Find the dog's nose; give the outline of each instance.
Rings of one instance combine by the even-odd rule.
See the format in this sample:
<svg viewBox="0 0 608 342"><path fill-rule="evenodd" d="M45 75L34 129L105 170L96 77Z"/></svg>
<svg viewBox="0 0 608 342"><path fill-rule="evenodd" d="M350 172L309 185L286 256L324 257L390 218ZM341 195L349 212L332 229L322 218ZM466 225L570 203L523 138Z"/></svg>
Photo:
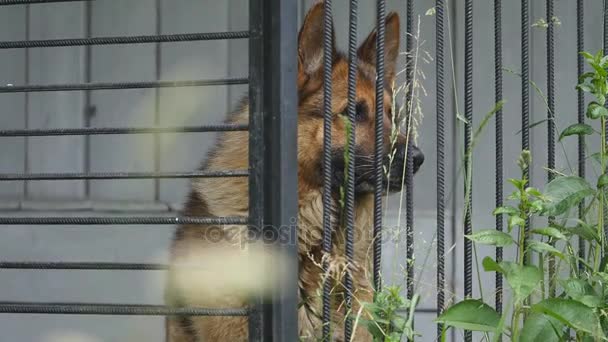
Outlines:
<svg viewBox="0 0 608 342"><path fill-rule="evenodd" d="M414 173L416 173L425 160L425 156L424 155L420 149L414 146L412 150L413 165Z"/></svg>

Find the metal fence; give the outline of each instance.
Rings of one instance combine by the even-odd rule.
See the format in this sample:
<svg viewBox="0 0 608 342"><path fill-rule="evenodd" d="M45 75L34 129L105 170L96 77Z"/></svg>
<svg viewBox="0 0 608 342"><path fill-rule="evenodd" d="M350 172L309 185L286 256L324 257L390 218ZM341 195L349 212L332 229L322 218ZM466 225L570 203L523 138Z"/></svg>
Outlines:
<svg viewBox="0 0 608 342"><path fill-rule="evenodd" d="M0 42L0 49L8 49L150 43L227 39L249 39L250 56L249 74L247 78L116 83L36 84L0 86L0 93L67 91L205 86L249 83L250 125L213 125L193 127L93 127L62 129L36 129L0 130L0 138L40 136L131 134L169 134L250 130L249 170L228 170L220 172L152 172L0 174L0 181L72 180L99 179L111 180L213 177L250 177L249 217L82 217L0 217L0 225L90 225L232 224L247 225L258 234L263 234L261 227L289 227L288 236L296 236L289 219L297 216L297 181L296 118L297 108L296 69L297 3L289 0L250 0L250 31L216 32L163 35ZM160 306L77 303L56 303L0 302L0 313L19 313L113 315L249 315L251 341L297 341L297 277L295 269L272 302L257 301L248 309L169 308ZM446 305L446 165L446 114L446 88L446 51L449 44L445 14L449 9L445 0L437 0L434 4L435 15L436 119L437 266L436 275L437 315ZM555 63L554 0L546 0L547 43L546 50L547 82L547 167L555 167ZM530 1L521 0L521 133L521 149L530 149ZM464 149L468 150L472 145L474 52L473 0L465 0L464 16L464 66L464 84L464 112L467 122L464 126ZM383 116L377 114L375 124L375 164L374 221L373 272L375 289L381 288L382 182ZM331 48L332 0L325 0L324 43L324 152L327 157L331 155L332 87L332 63ZM41 262L0 262L1 269L152 270L163 270L168 266L159 264ZM348 119L355 126L355 88L357 28L357 0L350 0L349 42ZM385 1L378 0L376 9L378 30L376 96L375 113L383 113L384 73ZM494 0L495 103L503 99L502 30L502 0ZM406 255L410 260L414 253L413 157L410 149L407 154L406 203ZM350 158L345 199L346 223L346 255L352 262L355 189L355 158ZM496 206L503 206L503 114L500 109L495 115L495 181ZM332 169L331 158L324 158L324 206L323 252L331 252ZM473 249L470 240L464 239L464 297L473 297ZM421 1L403 0L406 7L406 50L411 52L413 45L413 8ZM327 281L323 289L323 332L328 342L330 332L330 287ZM577 51L585 50L583 30L583 0L577 0ZM467 201L471 204L464 218L464 234L472 234L472 213L475 202L469 188ZM87 0L0 0L0 6ZM495 282L495 308L501 313L503 300L501 275L497 272ZM578 140L578 174L585 177L585 153L583 139ZM414 264L407 263L407 298L412 299L414 292ZM608 53L608 14L603 10L604 51ZM584 95L578 90L578 122L584 122ZM352 307L352 282L346 277L346 310ZM275 242L296 260L296 246ZM344 332L349 337L353 330L353 319L346 319ZM406 77L411 81L411 56L406 54ZM504 229L504 217L496 215L496 230ZM583 75L583 59L578 55L578 76ZM496 261L502 260L502 248L496 248ZM348 142L349 150L354 151L354 135ZM466 332L465 341L472 341L473 334ZM585 245L581 239L579 249L584 255ZM465 180L471 176L466 169Z"/></svg>

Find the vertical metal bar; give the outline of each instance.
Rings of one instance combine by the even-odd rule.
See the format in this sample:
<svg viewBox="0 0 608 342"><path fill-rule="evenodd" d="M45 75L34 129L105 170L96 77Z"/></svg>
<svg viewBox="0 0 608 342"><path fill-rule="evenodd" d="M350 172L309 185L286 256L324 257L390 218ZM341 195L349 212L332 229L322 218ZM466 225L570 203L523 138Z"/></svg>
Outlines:
<svg viewBox="0 0 608 342"><path fill-rule="evenodd" d="M583 21L584 11L584 7L583 0L577 0L577 71L579 79L584 72L584 62L583 57L579 52L584 51L584 25ZM583 135L578 135L578 173L579 177L584 178L586 177L585 161L585 153L584 144L585 140ZM578 123L585 123L585 99L583 90L578 89L577 93L578 101L578 114ZM578 253L581 261L579 261L579 270L583 270L583 264L582 262L585 258L585 242L583 238L579 236L578 243ZM583 200L579 205L579 218L583 219L584 215L585 201Z"/></svg>
<svg viewBox="0 0 608 342"><path fill-rule="evenodd" d="M376 90L375 143L374 166L374 206L373 213L374 217L373 238L373 279L376 292L381 290L381 251L382 247L381 243L382 235L382 200L383 160L384 106L384 77L385 49L386 5L384 0L377 0L376 13L377 11L377 47L376 68L377 72L376 83Z"/></svg>
<svg viewBox="0 0 608 342"><path fill-rule="evenodd" d="M603 5L603 51L604 55L608 55L608 0L604 0Z"/></svg>
<svg viewBox="0 0 608 342"><path fill-rule="evenodd" d="M530 107L529 90L529 36L529 5L528 0L521 0L521 63L522 95L522 150L530 150L529 127L529 117ZM526 167L523 171L523 177L530 180L530 168ZM524 239L524 246L521 247L523 251L527 251L527 239ZM529 219L526 219L525 229L527 233L530 224Z"/></svg>
<svg viewBox="0 0 608 342"><path fill-rule="evenodd" d="M608 55L608 0L604 0L604 52L604 56ZM608 241L608 208L604 202L604 241ZM608 120L605 125L605 127L608 131ZM602 254L605 252L605 248L602 248ZM605 170L601 170L602 173L606 172Z"/></svg>
<svg viewBox="0 0 608 342"><path fill-rule="evenodd" d="M255 80L250 86L250 95L254 103L251 108L250 135L251 171L254 177L250 178L252 193L250 200L262 199L262 204L250 203L255 224L263 224L253 228L264 235L264 245L272 251L281 253L281 261L288 263L288 273L282 275L271 298L257 301L250 328L254 340L291 342L298 340L297 301L298 278L296 234L298 206L297 171L297 91L296 86L297 62L297 29L296 25L297 3L290 0L252 0L250 4L251 36L250 79ZM275 268L272 261L263 267ZM280 241L278 237L287 237L286 241Z"/></svg>
<svg viewBox="0 0 608 342"><path fill-rule="evenodd" d="M297 318L298 290L297 244L292 242L297 241L298 194L297 163L297 107L298 103L296 83L297 73L297 25L295 19L297 15L297 3L291 0L267 0L265 4L270 6L265 8L263 37L266 54L264 58L266 64L264 76L264 143L265 147L264 192L264 230L271 230L274 238L273 251L280 252L282 257L291 266L286 269L291 272L282 276L273 294L272 303L265 308L265 320L271 323L271 328L264 332L265 340L290 342L298 340L298 322ZM287 241L279 241L278 237L288 237Z"/></svg>
<svg viewBox="0 0 608 342"><path fill-rule="evenodd" d="M89 90L84 92L84 127L91 127L91 121L95 112L92 105L91 94L93 93ZM92 80L92 46L84 46L84 81L89 84ZM89 39L92 35L92 7L94 5L90 2L85 2L84 5L85 29L85 37ZM91 136L88 135L84 137L84 171L87 173L91 172ZM84 181L85 193L85 198L90 198L91 180L88 179Z"/></svg>
<svg viewBox="0 0 608 342"><path fill-rule="evenodd" d="M445 119L444 90L445 86L444 73L444 0L436 0L436 113L437 117L436 122L437 156L437 266L437 315L439 316L443 311L445 304L445 196ZM438 324L437 329L437 340L440 340L443 328L442 324Z"/></svg>
<svg viewBox="0 0 608 342"><path fill-rule="evenodd" d="M502 34L502 0L494 0L494 30L495 58L495 103L502 101ZM495 123L495 146L496 150L495 174L496 186L495 184L496 207L501 207L503 204L503 116L502 108L496 112ZM495 303L496 311L502 313L502 274L499 272L495 272ZM496 217L496 230L503 231L503 215L499 213ZM496 262L502 261L503 255L503 251L501 247L496 247Z"/></svg>
<svg viewBox="0 0 608 342"><path fill-rule="evenodd" d="M250 225L248 228L251 236L255 239L260 236L263 225L264 194L263 189L263 173L265 164L264 155L264 113L263 98L265 66L264 61L264 35L263 15L265 14L263 6L264 0L250 0L249 5L250 34L249 43L249 87L248 91L249 101L249 210ZM248 317L249 333L249 341L259 342L263 340L264 334L264 306L260 297L252 298Z"/></svg>
<svg viewBox="0 0 608 342"><path fill-rule="evenodd" d="M25 136L24 141L24 173L29 173L30 171L29 154L30 138ZM24 125L26 129L30 129L30 121L29 119L30 115L29 94L27 91L24 95L24 110L25 120ZM30 49L26 47L25 52L25 61L24 80L25 84L30 84ZM28 42L31 38L30 27L31 11L29 3L25 8L25 37ZM28 181L23 181L23 197L26 198L28 197L29 187Z"/></svg>
<svg viewBox="0 0 608 342"><path fill-rule="evenodd" d="M549 169L554 169L555 165L555 125L554 118L555 102L554 77L555 79L554 70L554 27L552 18L553 18L554 7L553 0L547 0L546 5L546 19L548 24L547 33L547 77L548 99L548 110L547 114L548 124L548 165ZM553 172L549 171L548 174L548 180L551 181L554 177Z"/></svg>
<svg viewBox="0 0 608 342"><path fill-rule="evenodd" d="M555 111L554 68L554 43L554 28L553 19L554 5L553 0L546 0L546 20L548 25L546 38L547 58L547 91L548 107L547 116L548 122L547 135L548 153L547 157L549 170L547 174L547 178L549 182L554 179L554 175L551 170L555 169L555 124L554 115ZM555 258L552 254L549 258L549 275L550 279L553 279L555 272ZM551 296L555 290L552 285L548 288ZM554 221L554 218L549 217L549 224ZM551 284L554 282L548 282Z"/></svg>
<svg viewBox="0 0 608 342"><path fill-rule="evenodd" d="M331 254L332 235L332 228L331 209L332 205L331 190L332 174L331 151L331 140L332 119L333 115L331 106L332 98L332 48L333 44L332 39L332 0L325 0L324 5L324 37L323 41L324 45L324 80L323 89L324 97L323 101L324 119L323 164L324 191L323 192L323 251L325 256ZM332 286L329 277L326 276L323 286L323 342L329 342L331 338L330 332L331 328L330 324L331 320L331 301L330 294ZM328 274L329 268L328 261L324 259L323 266L324 274Z"/></svg>
<svg viewBox="0 0 608 342"><path fill-rule="evenodd" d="M472 177L471 172L473 168L468 166L471 161L468 156L468 152L471 146L471 140L473 120L473 0L465 0L465 7L465 85L465 115L467 122L465 125L464 147L466 152L465 163L465 217L464 234L468 235L472 233L472 224L471 220L472 216ZM464 293L466 299L472 297L472 242L468 239L464 237L464 255L465 259L464 272ZM465 341L469 342L472 341L472 332L467 330L465 333Z"/></svg>
<svg viewBox="0 0 608 342"><path fill-rule="evenodd" d="M406 269L407 275L407 298L412 300L414 292L414 266L412 262L414 255L414 240L414 220L413 201L414 197L413 192L413 157L412 150L413 141L411 138L412 134L409 133L406 160L406 177L405 181L406 191L406 213L407 217L406 224L406 255L407 265ZM414 86L413 82L415 70L413 68L412 58L413 46L413 0L408 0L406 10L406 83L410 93L409 99L407 123L408 133L411 132L411 126L413 122L411 106L413 106Z"/></svg>
<svg viewBox="0 0 608 342"><path fill-rule="evenodd" d="M157 133L153 135L154 143L154 165L156 173L161 171L161 135ZM155 43L155 54L156 58L155 63L155 79L160 81L162 66L162 56L161 43ZM161 127L160 95L161 89L155 89L155 105L154 122L156 127ZM155 0L156 12L156 34L158 35L162 34L162 13L161 0ZM154 195L156 201L160 201L160 179L154 179Z"/></svg>
<svg viewBox="0 0 608 342"><path fill-rule="evenodd" d="M353 329L351 315L353 286L350 268L353 263L354 248L353 247L353 235L355 219L354 209L355 201L355 125L356 93L357 29L357 0L350 0L349 31L349 39L348 56L349 60L348 79L348 99L347 108L348 120L352 128L350 136L348 138L348 147L349 155L347 175L346 200L345 206L346 214L346 252L348 269L346 273L345 282L346 291L345 300L347 316L345 320L345 341L350 341Z"/></svg>

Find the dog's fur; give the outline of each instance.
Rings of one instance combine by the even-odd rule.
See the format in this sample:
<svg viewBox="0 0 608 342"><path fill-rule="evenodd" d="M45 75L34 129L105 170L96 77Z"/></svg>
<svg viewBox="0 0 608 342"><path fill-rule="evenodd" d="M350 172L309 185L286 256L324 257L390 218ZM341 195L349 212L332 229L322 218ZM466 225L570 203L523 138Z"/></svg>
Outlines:
<svg viewBox="0 0 608 342"><path fill-rule="evenodd" d="M323 209L322 201L323 115L323 2L317 2L308 12L298 37L298 68L297 83L299 100L298 105L298 196L299 212L298 221L299 287L300 299L303 303L298 312L300 337L307 341L317 340L321 330L322 299L319 295L322 283L322 253ZM353 313L357 313L361 302L371 302L373 297L370 272L373 208L373 164L375 125L376 32L374 30L358 49L356 90L357 112L355 135L356 187L354 261L350 268L354 288ZM185 216L248 216L248 180L244 178L202 178L193 181L191 191L185 206ZM167 318L167 342L247 341L248 332L247 317L176 317ZM171 265L192 257L200 251L224 249L236 253L240 253L238 241L243 238L245 226L214 226L184 225L177 228L171 248ZM332 78L333 88L332 111L336 113L332 125L333 179L334 199L337 200L340 186L344 181L344 162L343 153L347 137L343 118L347 105L348 59L336 50L334 45ZM210 308L243 308L246 304L246 296L240 293L217 296L201 296L194 285L178 281L178 272L172 267L167 281L166 301L169 306L194 306ZM344 229L337 226L339 209L336 200L333 218L334 226L332 251L328 258L334 284L332 309L334 340L342 342L344 314L342 276L346 265ZM399 16L392 12L386 19L384 116L385 128L385 154L391 152L390 137L392 122L392 86L395 78L400 36ZM203 166L203 170L248 169L248 132L224 132ZM393 191L401 189L405 152L405 136L399 135L395 146L397 151L392 163L391 176L384 183ZM248 123L248 105L245 99L238 110L229 117L228 123ZM355 341L371 341L370 335L361 327L356 327ZM211 241L202 232L207 229L217 229L223 239ZM424 157L415 146L414 148L416 171Z"/></svg>

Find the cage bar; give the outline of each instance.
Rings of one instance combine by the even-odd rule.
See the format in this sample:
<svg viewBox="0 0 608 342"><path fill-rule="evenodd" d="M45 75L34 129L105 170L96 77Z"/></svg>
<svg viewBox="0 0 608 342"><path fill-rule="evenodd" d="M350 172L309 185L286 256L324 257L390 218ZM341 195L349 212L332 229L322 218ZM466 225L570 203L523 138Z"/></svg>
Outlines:
<svg viewBox="0 0 608 342"><path fill-rule="evenodd" d="M503 85L502 72L502 0L494 0L494 27L495 69L495 102L498 103L502 100L503 95L502 90ZM496 157L495 166L495 184L496 207L503 207L503 113L502 108L495 113L495 153ZM495 307L497 312L502 313L503 280L501 272L495 272ZM503 214L498 214L495 219L496 221L496 230L503 231ZM501 262L503 258L503 251L502 247L496 247L496 262Z"/></svg>
<svg viewBox="0 0 608 342"><path fill-rule="evenodd" d="M351 267L354 261L354 246L353 238L355 219L354 207L355 203L355 133L356 129L355 114L356 104L357 40L357 31L358 7L357 0L350 0L349 5L349 33L348 56L349 60L348 69L348 94L347 110L348 120L352 129L351 133L348 137L348 146L349 156L347 168L347 178L345 203L346 229L345 249L348 267L345 276L345 311L348 315L345 320L344 335L345 341L351 340L353 331L353 322L350 314L352 306L353 283L351 273ZM380 112L376 115L382 115Z"/></svg>
<svg viewBox="0 0 608 342"><path fill-rule="evenodd" d="M263 17L264 13L263 0L250 0L249 5L249 28L251 33L249 41L249 85L248 89L249 103L249 167L250 171L249 178L249 210L250 224L247 230L256 236L261 235L261 230L264 224L264 217L263 168L265 164L263 156L264 151L263 142L264 127L263 114L264 110L263 97L264 52L263 40L264 26ZM254 296L249 306L250 313L248 317L248 330L249 340L258 342L263 341L264 335L270 334L265 327L264 307L260 296Z"/></svg>
<svg viewBox="0 0 608 342"><path fill-rule="evenodd" d="M553 0L546 0L546 20L548 25L547 29L546 40L547 76L547 102L548 106L547 115L547 168L548 166L547 178L548 182L554 179L555 174L551 171L555 169L555 114L555 80L554 67L555 59L554 52L555 48L554 33L554 25L553 20L554 14L554 5ZM551 254L548 261L549 272L549 279L553 279L556 271L555 257ZM549 291L549 296L554 296L556 290L553 285L554 282L550 282ZM552 216L548 218L549 225L555 220Z"/></svg>
<svg viewBox="0 0 608 342"><path fill-rule="evenodd" d="M332 32L333 28L332 19L332 0L324 0L324 11L323 40L324 51L323 66L324 75L323 82L323 107L324 119L323 152L323 251L325 255L331 254L332 236L332 211L331 185L332 179L331 144L332 140L331 130L333 115L331 106L332 98ZM323 286L323 291L322 334L323 342L329 342L331 339L330 331L331 313L331 301L330 294L332 286L329 275L329 268L328 261L324 260L322 265L325 279Z"/></svg>
<svg viewBox="0 0 608 342"><path fill-rule="evenodd" d="M377 74L376 81L376 99L375 133L374 174L374 193L373 216L374 221L373 230L373 278L375 290L380 291L382 286L381 277L382 225L382 196L383 164L384 124L383 120L384 106L384 91L385 75L384 70L385 58L385 39L386 17L386 5L385 0L377 0L376 12L377 16L376 21L377 28L376 65Z"/></svg>
<svg viewBox="0 0 608 342"><path fill-rule="evenodd" d="M0 182L5 181L32 181L55 180L96 180L141 179L156 179L201 178L241 177L248 176L248 170L223 170L221 171L207 171L185 172L118 172L96 173L48 173L26 174L0 174Z"/></svg>
<svg viewBox="0 0 608 342"><path fill-rule="evenodd" d="M67 128L45 129L26 129L0 130L0 137L22 137L45 136L68 136L91 135L107 135L130 134L149 134L172 133L188 133L211 132L234 131L248 131L248 124L218 124L216 125L188 126L176 127L113 127L83 128Z"/></svg>
<svg viewBox="0 0 608 342"><path fill-rule="evenodd" d="M583 57L579 52L584 51L584 7L583 0L577 0L576 14L577 16L577 49L576 53L577 57L577 74L579 78L584 72L584 61ZM578 137L578 176L582 178L586 178L585 151L585 140L584 136L580 135ZM585 121L585 98L584 93L581 89L577 89L577 113L578 123L583 124ZM585 242L584 238L580 237L578 239L579 270L583 269L583 261L585 258ZM579 205L578 211L580 220L584 218L585 199Z"/></svg>
<svg viewBox="0 0 608 342"><path fill-rule="evenodd" d="M161 137L158 133L153 135L154 155L153 153L154 161L154 172L161 172L161 158L162 152L161 141ZM163 56L160 42L156 42L155 47L155 57L156 61L155 70L155 80L158 81L162 79L162 58ZM154 125L158 127L161 125L161 93L159 89L154 90ZM162 23L162 7L161 0L155 0L155 30L156 35L161 35L163 31ZM159 201L161 192L161 184L160 180L156 179L154 181L154 197L155 201ZM87 46L87 50L91 50L91 46ZM89 78L86 82L92 82ZM89 31L89 35L87 38L91 37ZM90 91L86 93L90 95Z"/></svg>
<svg viewBox="0 0 608 342"><path fill-rule="evenodd" d="M406 168L405 179L406 201L406 266L407 280L406 284L407 292L407 298L411 300L414 294L414 266L413 262L414 258L414 213L413 206L414 202L413 161L412 147L414 143L412 136L413 115L414 87L413 79L415 78L415 72L412 55L413 51L413 23L414 21L413 16L414 0L407 0L406 14L406 84L409 90L407 113L407 138L408 144L406 154ZM412 321L412 326L414 325L414 321Z"/></svg>
<svg viewBox="0 0 608 342"><path fill-rule="evenodd" d="M193 87L210 86L235 85L248 84L248 78L230 78L228 79L192 80L166 81L132 82L111 82L89 83L60 84L38 85L28 85L16 86L12 85L0 86L0 93L42 92L61 91L105 90L116 89L136 89L159 88Z"/></svg>
<svg viewBox="0 0 608 342"><path fill-rule="evenodd" d="M4 262L0 262L0 269L42 270L139 270L143 271L156 270L166 270L170 267L165 264L133 263L121 263L99 262L49 262L31 261L11 262L8 261Z"/></svg>
<svg viewBox="0 0 608 342"><path fill-rule="evenodd" d="M437 310L436 312L438 316L442 313L445 305L445 201L445 103L444 99L445 95L444 52L444 0L436 0L436 66L436 134L437 144L436 148L437 160L437 224L437 281ZM437 341L441 337L443 329L443 325L439 323L437 326Z"/></svg>
<svg viewBox="0 0 608 342"><path fill-rule="evenodd" d="M163 271L169 269L169 265L160 263L137 263L93 262L58 262L36 261L5 261L0 263L0 269L42 270L80 270L84 271L89 270L126 270L149 271ZM177 268L184 269L190 269L194 270L204 268L199 264L190 264L186 265L182 265Z"/></svg>
<svg viewBox="0 0 608 342"><path fill-rule="evenodd" d="M188 224L211 225L246 225L250 221L245 217L149 217L146 216L142 217L0 217L0 225L171 225Z"/></svg>
<svg viewBox="0 0 608 342"><path fill-rule="evenodd" d="M0 313L23 314L50 314L73 315L129 315L152 316L184 315L195 316L246 316L249 312L245 309L223 309L193 308L171 308L163 306L153 305L135 305L113 304L66 303L41 303L19 302L0 302Z"/></svg>
<svg viewBox="0 0 608 342"><path fill-rule="evenodd" d="M529 4L528 0L521 0L521 76L522 100L521 119L522 139L521 146L522 150L530 150L530 143L529 130L530 124L529 120L530 112L530 77L529 64L530 60L529 49L529 28L530 24L529 19ZM529 165L522 171L522 177L529 180L531 179ZM529 217L526 221L524 229L528 232L530 225ZM527 250L528 239L524 238L524 246L521 247L523 251ZM530 181L528 185L532 185ZM525 256L528 252L524 252Z"/></svg>
<svg viewBox="0 0 608 342"><path fill-rule="evenodd" d="M472 234L472 208L473 210L472 195L473 184L471 172L473 167L469 167L471 161L468 156L468 152L471 147L473 116L473 0L465 0L465 44L464 87L465 91L464 106L465 117L467 121L465 125L464 144L465 152L465 211L464 234L468 235ZM472 242L465 237L464 240L464 295L466 299L472 297ZM472 341L472 332L465 329L465 341L468 342Z"/></svg>
<svg viewBox="0 0 608 342"><path fill-rule="evenodd" d="M608 0L604 0L603 13L603 52L604 56L608 55ZM604 204L605 208L604 209L604 228L603 226L605 242L608 240L608 205ZM608 120L605 124L605 129L608 130ZM602 174L606 170L601 170ZM608 135L606 138L608 142ZM603 252L605 253L605 247ZM605 105L608 106L608 104Z"/></svg>
<svg viewBox="0 0 608 342"><path fill-rule="evenodd" d="M98 37L65 39L37 40L7 41L0 41L0 49L42 48L49 47L63 47L80 46L137 44L154 43L182 42L197 41L223 40L238 39L245 39L249 37L249 31L233 31L231 32L184 33L179 34L128 36Z"/></svg>
<svg viewBox="0 0 608 342"><path fill-rule="evenodd" d="M282 254L283 261L294 264L289 267L290 272L280 279L270 299L258 298L254 301L254 313L250 318L250 339L257 341L298 341L297 300L297 246L287 241L298 241L296 228L298 208L297 169L297 91L296 87L297 67L297 16L297 3L290 0L251 0L250 5L250 31L252 35L250 42L250 78L255 79L255 84L250 84L250 99L253 105L250 109L250 144L252 160L250 165L253 175L250 179L252 194L250 198L251 212L256 215L254 221L263 223L256 233L271 233L272 240L265 239L264 244ZM266 268L275 268L273 264L266 264ZM278 237L288 237L285 242Z"/></svg>
<svg viewBox="0 0 608 342"><path fill-rule="evenodd" d="M0 6L15 5L41 4L50 3L71 2L89 2L94 0L0 0Z"/></svg>

